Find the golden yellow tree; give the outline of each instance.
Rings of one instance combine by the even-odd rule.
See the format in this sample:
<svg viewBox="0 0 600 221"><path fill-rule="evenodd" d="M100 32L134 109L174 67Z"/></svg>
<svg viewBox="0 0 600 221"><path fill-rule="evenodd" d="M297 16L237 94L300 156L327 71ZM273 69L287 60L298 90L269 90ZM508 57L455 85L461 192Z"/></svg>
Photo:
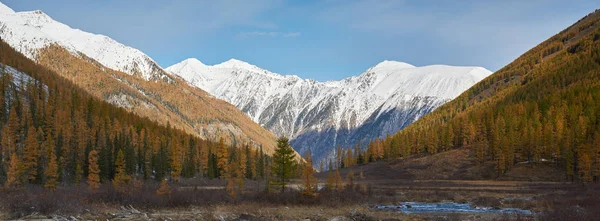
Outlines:
<svg viewBox="0 0 600 221"><path fill-rule="evenodd" d="M248 155L247 150L248 152L248 148L246 145L246 148L240 149L239 167L240 171L240 176L238 176L242 178L243 181L243 177L246 175L247 171L247 165Z"/></svg>
<svg viewBox="0 0 600 221"><path fill-rule="evenodd" d="M29 127L26 140L25 147L23 154L23 160L24 160L23 164L25 172L29 181L32 183L36 180L37 176L39 153L39 144L37 138L37 133L34 127Z"/></svg>
<svg viewBox="0 0 600 221"><path fill-rule="evenodd" d="M159 188L160 189L157 189L156 193L161 196L164 195L169 195L171 194L171 190L168 185L166 179L163 179Z"/></svg>
<svg viewBox="0 0 600 221"><path fill-rule="evenodd" d="M58 184L58 176L59 178L58 169L58 165L56 156L54 152L54 148L50 148L49 151L49 157L48 164L46 168L45 173L46 181L44 187L51 190L55 190Z"/></svg>
<svg viewBox="0 0 600 221"><path fill-rule="evenodd" d="M116 173L113 179L113 184L117 190L121 192L125 191L125 186L130 183L129 182L132 178L127 174L126 169L126 163L123 151L119 149L117 156L117 158L115 164L116 169Z"/></svg>
<svg viewBox="0 0 600 221"><path fill-rule="evenodd" d="M340 190L343 186L343 183L342 178L339 172L339 169L336 169L334 175L333 174L334 187L336 190Z"/></svg>
<svg viewBox="0 0 600 221"><path fill-rule="evenodd" d="M594 153L594 166L592 170L592 173L596 183L600 178L600 131L596 131L594 138L594 143L592 149Z"/></svg>
<svg viewBox="0 0 600 221"><path fill-rule="evenodd" d="M314 170L312 166L313 161L312 160L312 155L310 151L311 150L307 150L304 155L305 162L302 165L302 174L301 176L302 180L302 184L304 189L302 193L305 195L309 196L313 196L316 188L316 179L314 176Z"/></svg>
<svg viewBox="0 0 600 221"><path fill-rule="evenodd" d="M348 183L350 188L353 188L354 187L354 183L355 177L353 170L350 170L347 175L347 177Z"/></svg>
<svg viewBox="0 0 600 221"><path fill-rule="evenodd" d="M583 183L588 183L592 181L592 177L591 173L592 167L592 161L590 157L587 153L582 153L579 158L579 172L581 179Z"/></svg>
<svg viewBox="0 0 600 221"><path fill-rule="evenodd" d="M217 167L219 170L220 175L224 174L227 169L227 166L229 162L229 156L228 151L224 143L224 139L222 137L219 141L217 148Z"/></svg>
<svg viewBox="0 0 600 221"><path fill-rule="evenodd" d="M89 167L88 165L88 177L87 181L90 188L93 189L97 189L99 188L100 178L99 173L100 175L100 169L98 163L98 152L95 150L91 150L88 156Z"/></svg>
<svg viewBox="0 0 600 221"><path fill-rule="evenodd" d="M17 187L21 185L22 183L22 174L23 168L22 163L19 157L16 153L13 153L10 159L9 167L7 173L7 177L6 186L11 187Z"/></svg>
<svg viewBox="0 0 600 221"><path fill-rule="evenodd" d="M333 190L334 188L335 182L333 173L331 169L328 172L328 174L326 182L326 188L329 190Z"/></svg>
<svg viewBox="0 0 600 221"><path fill-rule="evenodd" d="M171 178L175 180L175 181L179 181L182 169L182 159L181 161L182 155L181 145L178 140L179 139L172 139L170 149L171 172Z"/></svg>
<svg viewBox="0 0 600 221"><path fill-rule="evenodd" d="M229 195L233 198L235 199L237 195L236 193L235 182L235 176L234 172L235 168L234 169L235 163L233 162L231 162L224 170L222 175L223 177L226 181L226 190Z"/></svg>

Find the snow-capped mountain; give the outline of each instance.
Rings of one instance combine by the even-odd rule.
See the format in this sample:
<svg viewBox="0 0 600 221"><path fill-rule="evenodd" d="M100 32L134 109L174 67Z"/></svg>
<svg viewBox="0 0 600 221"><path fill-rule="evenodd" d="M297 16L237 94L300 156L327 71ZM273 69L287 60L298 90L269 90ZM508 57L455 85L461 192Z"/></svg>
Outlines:
<svg viewBox="0 0 600 221"><path fill-rule="evenodd" d="M89 33L78 29L74 29L53 19L41 11L16 12L0 2L0 39L22 54L71 81L95 97L164 125L168 124L175 128L208 140L216 140L223 138L230 144L239 143L263 147L266 154L274 153L276 136L253 121L245 114L229 103L219 99L197 87L192 86L179 77L168 73L149 57L139 50L122 44L106 36Z"/></svg>
<svg viewBox="0 0 600 221"><path fill-rule="evenodd" d="M140 76L147 80L170 80L159 65L148 56L134 48L126 46L106 36L97 34L88 33L78 29L74 29L64 24L54 20L43 12L38 10L34 11L16 12L0 2L0 37L20 52L24 54L31 59L35 60L39 50L51 44L57 44L67 49L74 54L82 53L109 68L130 74Z"/></svg>
<svg viewBox="0 0 600 221"><path fill-rule="evenodd" d="M201 88L212 94L233 104L246 113L255 121L278 135L286 136L292 139L292 145L300 154L309 148L314 155L315 162L332 155L332 150L338 145L349 147L360 141L364 142L396 132L437 107L454 98L479 81L492 73L482 67L461 67L441 65L418 67L402 62L392 61L384 61L368 69L363 74L338 81L319 82L309 79L302 79L293 75L284 76L260 68L242 61L232 59L217 65L206 65L196 59L191 58L167 68L169 72L179 75L191 84Z"/></svg>

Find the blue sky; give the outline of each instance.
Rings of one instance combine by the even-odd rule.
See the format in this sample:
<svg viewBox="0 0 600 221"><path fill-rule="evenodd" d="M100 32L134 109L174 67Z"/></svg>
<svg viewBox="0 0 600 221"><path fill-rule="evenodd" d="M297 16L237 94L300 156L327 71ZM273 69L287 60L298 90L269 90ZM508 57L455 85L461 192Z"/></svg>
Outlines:
<svg viewBox="0 0 600 221"><path fill-rule="evenodd" d="M419 66L433 64L482 66L494 71L506 65L527 50L570 25L594 10L600 8L600 1L561 1L557 0L499 1L471 0L445 1L324 0L320 1L310 0L289 1L279 0L229 0L213 1L185 0L171 1L153 0L0 0L5 4L17 11L41 9L55 19L72 27L109 36L124 44L140 49L158 62L161 66L166 67L190 57L197 58L206 64L214 64L235 58L281 74L293 74L322 81L340 79L359 74L383 60L397 60Z"/></svg>

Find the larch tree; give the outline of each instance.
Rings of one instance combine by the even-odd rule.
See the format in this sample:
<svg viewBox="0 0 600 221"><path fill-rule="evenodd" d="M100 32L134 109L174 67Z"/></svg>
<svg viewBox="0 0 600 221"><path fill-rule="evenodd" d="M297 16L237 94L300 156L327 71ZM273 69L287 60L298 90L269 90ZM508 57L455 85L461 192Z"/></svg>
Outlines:
<svg viewBox="0 0 600 221"><path fill-rule="evenodd" d="M131 177L127 174L126 169L126 163L123 151L119 150L117 154L117 156L115 164L116 173L112 182L116 189L122 192L125 191L125 185L129 184Z"/></svg>
<svg viewBox="0 0 600 221"><path fill-rule="evenodd" d="M182 162L181 158L182 154L181 145L178 140L179 139L172 139L170 143L170 152L171 174L171 178L176 181L179 181L182 170Z"/></svg>
<svg viewBox="0 0 600 221"><path fill-rule="evenodd" d="M579 157L579 163L578 161L579 170L579 174L581 179L583 183L588 183L592 181L592 177L591 173L592 167L592 161L590 157L587 153L581 153Z"/></svg>
<svg viewBox="0 0 600 221"><path fill-rule="evenodd" d="M328 172L328 174L326 182L326 188L329 190L333 190L335 185L335 182L334 175L331 169L329 169Z"/></svg>
<svg viewBox="0 0 600 221"><path fill-rule="evenodd" d="M159 189L157 189L156 194L160 196L166 195L170 195L171 194L171 190L168 185L166 179L162 179L161 182Z"/></svg>
<svg viewBox="0 0 600 221"><path fill-rule="evenodd" d="M23 153L23 166L28 179L30 183L34 183L37 179L38 165L38 160L40 155L39 152L39 145L37 137L37 133L34 127L30 126L28 130L27 135L25 146Z"/></svg>
<svg viewBox="0 0 600 221"><path fill-rule="evenodd" d="M301 176L303 188L304 188L302 193L305 195L310 196L314 195L314 194L316 187L316 179L314 176L314 170L312 166L313 162L312 159L312 155L310 151L311 150L307 150L304 155L304 159L305 161L302 165L302 172Z"/></svg>
<svg viewBox="0 0 600 221"><path fill-rule="evenodd" d="M594 145L592 149L594 154L594 165L592 171L594 177L594 181L597 182L600 178L600 130L597 130L594 137Z"/></svg>
<svg viewBox="0 0 600 221"><path fill-rule="evenodd" d="M238 169L238 168L234 159L233 161L228 164L226 170L224 170L222 175L224 179L225 177L226 183L226 187L225 187L227 192L231 197L235 199L237 197L236 182L236 173Z"/></svg>
<svg viewBox="0 0 600 221"><path fill-rule="evenodd" d="M51 190L55 190L58 185L58 180L59 176L58 171L58 165L57 158L55 153L54 148L50 148L49 151L49 157L48 164L45 171L45 183L44 187Z"/></svg>
<svg viewBox="0 0 600 221"><path fill-rule="evenodd" d="M243 182L243 178L246 176L247 170L247 164L249 148L246 144L246 147L240 150L239 161L240 176L238 177L241 177Z"/></svg>
<svg viewBox="0 0 600 221"><path fill-rule="evenodd" d="M336 169L333 176L334 185L334 189L337 190L341 190L341 189L343 186L343 181L341 176L339 172L339 169Z"/></svg>
<svg viewBox="0 0 600 221"><path fill-rule="evenodd" d="M290 145L288 138L282 137L277 140L277 148L272 156L273 162L271 169L274 176L273 182L271 184L275 186L279 187L281 192L284 192L286 186L289 180L289 179L293 177L295 171L295 167L296 163L294 159L295 158L294 151Z"/></svg>
<svg viewBox="0 0 600 221"><path fill-rule="evenodd" d="M348 173L346 179L347 177L349 187L352 188L354 187L355 174L354 174L353 170L350 170Z"/></svg>
<svg viewBox="0 0 600 221"><path fill-rule="evenodd" d="M16 107L15 109L16 103L14 106L13 104L9 112L9 116L7 124L4 126L7 127L3 130L7 130L9 138L11 138L11 140L10 140L13 144L18 142L19 140L19 135L21 127L21 123L19 117L18 118ZM11 155L15 150L16 149L8 149L8 154Z"/></svg>
<svg viewBox="0 0 600 221"><path fill-rule="evenodd" d="M15 151L16 150L16 146L14 142L14 140L7 129L3 129L0 143L2 160L2 165L0 165L4 168L8 168L10 166L9 163L6 158L10 157Z"/></svg>
<svg viewBox="0 0 600 221"><path fill-rule="evenodd" d="M98 163L98 152L95 150L91 150L88 156L88 173L87 182L91 189L97 189L99 188L100 178L100 169Z"/></svg>
<svg viewBox="0 0 600 221"><path fill-rule="evenodd" d="M224 139L222 138L220 138L217 148L217 167L220 175L224 174L227 169L227 166L229 162L229 156L227 148L224 143Z"/></svg>
<svg viewBox="0 0 600 221"><path fill-rule="evenodd" d="M16 153L16 152L11 155L9 166L7 173L7 180L5 185L9 187L16 187L21 186L23 178L22 180L23 173L22 175L23 168L22 163L19 157Z"/></svg>

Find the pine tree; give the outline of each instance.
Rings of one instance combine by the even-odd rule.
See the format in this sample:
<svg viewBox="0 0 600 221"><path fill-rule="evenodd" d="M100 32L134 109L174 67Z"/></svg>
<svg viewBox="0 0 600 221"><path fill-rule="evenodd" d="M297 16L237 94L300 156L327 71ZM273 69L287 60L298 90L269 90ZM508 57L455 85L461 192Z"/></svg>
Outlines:
<svg viewBox="0 0 600 221"><path fill-rule="evenodd" d="M91 189L97 189L99 188L100 178L100 169L98 163L98 152L95 150L91 150L88 156L88 175L87 182Z"/></svg>
<svg viewBox="0 0 600 221"><path fill-rule="evenodd" d="M113 180L113 184L117 190L121 192L125 191L125 186L130 183L128 182L132 179L131 178L126 172L126 163L123 151L119 149L117 156L115 164L116 173Z"/></svg>
<svg viewBox="0 0 600 221"><path fill-rule="evenodd" d="M303 193L305 195L310 196L314 195L314 192L316 188L316 179L314 176L314 170L312 166L313 161L312 160L312 155L310 151L311 150L307 150L304 156L305 161L302 165L303 168L301 177L302 179L302 184L304 188Z"/></svg>
<svg viewBox="0 0 600 221"><path fill-rule="evenodd" d="M286 186L289 179L294 175L295 167L295 159L294 151L290 145L287 138L282 137L277 140L277 148L273 156L273 164L271 168L275 179L273 180L272 185L280 187L280 191L284 192Z"/></svg>
<svg viewBox="0 0 600 221"><path fill-rule="evenodd" d="M248 170L248 174L247 178L250 179L256 179L257 177L257 163L256 161L258 156L256 151L251 151L249 155L248 164L249 169Z"/></svg>

